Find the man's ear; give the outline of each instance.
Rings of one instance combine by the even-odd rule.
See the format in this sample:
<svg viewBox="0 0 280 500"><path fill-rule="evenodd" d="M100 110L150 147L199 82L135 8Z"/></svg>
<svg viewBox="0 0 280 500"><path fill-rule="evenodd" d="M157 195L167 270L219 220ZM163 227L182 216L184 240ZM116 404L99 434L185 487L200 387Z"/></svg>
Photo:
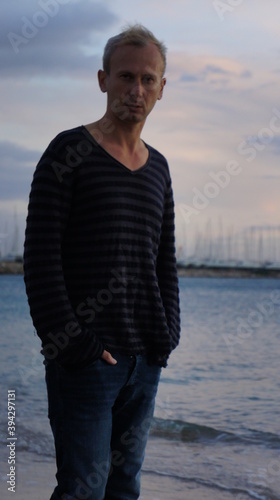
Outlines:
<svg viewBox="0 0 280 500"><path fill-rule="evenodd" d="M161 85L161 87L159 95L158 100L161 100L163 95L163 90L166 84L166 78L162 78Z"/></svg>
<svg viewBox="0 0 280 500"><path fill-rule="evenodd" d="M100 88L103 93L106 93L107 91L107 73L103 70L99 70L98 73L98 79Z"/></svg>

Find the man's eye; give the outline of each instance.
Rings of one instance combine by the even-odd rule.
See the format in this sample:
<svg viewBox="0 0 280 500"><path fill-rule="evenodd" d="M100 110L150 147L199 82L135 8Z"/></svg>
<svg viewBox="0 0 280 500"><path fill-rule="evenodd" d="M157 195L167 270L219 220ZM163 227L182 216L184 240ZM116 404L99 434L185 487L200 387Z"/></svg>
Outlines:
<svg viewBox="0 0 280 500"><path fill-rule="evenodd" d="M145 77L144 81L146 82L144 83L150 84L154 82L154 81L153 77L147 76L148 77Z"/></svg>

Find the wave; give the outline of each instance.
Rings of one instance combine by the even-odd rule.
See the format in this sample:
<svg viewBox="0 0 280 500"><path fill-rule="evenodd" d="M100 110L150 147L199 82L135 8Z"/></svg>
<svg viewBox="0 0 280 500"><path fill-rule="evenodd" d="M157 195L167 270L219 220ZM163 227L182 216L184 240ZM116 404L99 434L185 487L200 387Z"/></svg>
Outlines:
<svg viewBox="0 0 280 500"><path fill-rule="evenodd" d="M248 443L276 448L276 445L280 446L280 439L278 435L248 429L245 435L241 436L209 427L177 420L166 420L158 418L154 418L151 430L151 435L155 437L183 442L202 442L205 449L208 446L212 447L219 443L223 442L230 447L232 443ZM241 499L250 498L260 500L279 500L280 498L267 486L252 483L248 489L240 470L240 483L236 482L227 468L228 464L224 464L222 472L215 478L208 473L206 465L202 469L188 475L186 468L172 470L168 468L162 471L162 463L156 460L152 462L150 467L144 465L143 472L149 474L153 474L157 476L166 476L181 482L186 485L196 484L200 487L219 492L224 491ZM52 435L41 430L21 427L21 431L17 441L17 452L37 454L39 462L42 458L46 461L54 462L55 455Z"/></svg>
<svg viewBox="0 0 280 500"><path fill-rule="evenodd" d="M149 469L144 467L142 471L146 474L160 476L165 477L169 477L176 480L186 484L188 483L192 483L212 490L216 490L220 492L225 492L229 493L233 495L239 495L235 498L251 498L259 500L279 500L280 497L275 495L269 488L264 488L259 492L244 488L240 487L229 487L224 484L199 478L193 477L182 476L174 474L169 474L167 473Z"/></svg>
<svg viewBox="0 0 280 500"><path fill-rule="evenodd" d="M167 420L158 418L154 418L152 425L150 434L152 436L175 440L183 442L200 442L212 444L223 442L235 444L242 443L242 444L261 445L273 449L280 449L280 435L272 433L248 429L241 435L232 432L221 430L206 426L186 422L179 420Z"/></svg>
<svg viewBox="0 0 280 500"><path fill-rule="evenodd" d="M44 457L44 459L53 459L55 455L54 445L52 435L42 432L35 430L25 428L21 424L21 430L20 435L17 436L16 447L16 452L23 452L32 453L36 455Z"/></svg>
<svg viewBox="0 0 280 500"><path fill-rule="evenodd" d="M262 446L268 449L275 449L280 450L280 436L276 434L252 429L243 430L242 435L236 433L188 422L177 420L170 420L158 418L154 418L152 424L150 434L151 437L159 438L187 443L201 442L206 446L211 446L223 443L230 446L236 444ZM17 447L18 451L26 451L47 457L54 457L54 447L53 440L50 430L48 433L28 428L24 428L17 442ZM6 435L4 430L3 435Z"/></svg>

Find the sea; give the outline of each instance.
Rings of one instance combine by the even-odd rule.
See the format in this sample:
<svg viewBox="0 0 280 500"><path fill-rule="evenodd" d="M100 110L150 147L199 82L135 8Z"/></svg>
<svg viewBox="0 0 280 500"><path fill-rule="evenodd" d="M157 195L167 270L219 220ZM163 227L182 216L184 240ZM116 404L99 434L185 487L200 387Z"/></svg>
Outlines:
<svg viewBox="0 0 280 500"><path fill-rule="evenodd" d="M180 345L172 354L167 368L163 369L157 397L155 413L144 464L143 471L151 480L172 479L178 492L203 487L209 494L207 498L280 500L280 280L264 278L221 278L185 277L180 279L180 293L182 328ZM0 275L0 305L1 445L1 483L6 485L8 442L7 403L9 391L15 391L16 411L16 452L20 462L26 457L33 457L35 462L54 463L54 448L47 417L47 402L40 344L30 318L22 275ZM176 500L175 490L165 497ZM4 498L13 498L13 493L7 494L7 486ZM17 500L23 498L18 492Z"/></svg>

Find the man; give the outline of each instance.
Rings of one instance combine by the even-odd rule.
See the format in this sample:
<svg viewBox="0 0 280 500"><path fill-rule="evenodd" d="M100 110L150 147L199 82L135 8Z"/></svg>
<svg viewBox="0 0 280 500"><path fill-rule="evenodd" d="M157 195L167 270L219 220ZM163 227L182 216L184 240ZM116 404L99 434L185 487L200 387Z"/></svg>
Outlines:
<svg viewBox="0 0 280 500"><path fill-rule="evenodd" d="M166 366L168 357L179 341L179 306L174 239L174 207L170 175L166 160L161 154L141 140L140 136L147 117L157 101L162 98L165 82L166 48L145 27L136 24L109 40L104 51L104 69L97 72L101 91L107 93L107 108L104 116L96 122L60 133L51 143L37 165L31 190L27 222L24 258L25 280L32 319L42 343L45 360L50 422L55 442L57 466L57 485L51 499L129 500L140 498L140 475L161 369Z"/></svg>

